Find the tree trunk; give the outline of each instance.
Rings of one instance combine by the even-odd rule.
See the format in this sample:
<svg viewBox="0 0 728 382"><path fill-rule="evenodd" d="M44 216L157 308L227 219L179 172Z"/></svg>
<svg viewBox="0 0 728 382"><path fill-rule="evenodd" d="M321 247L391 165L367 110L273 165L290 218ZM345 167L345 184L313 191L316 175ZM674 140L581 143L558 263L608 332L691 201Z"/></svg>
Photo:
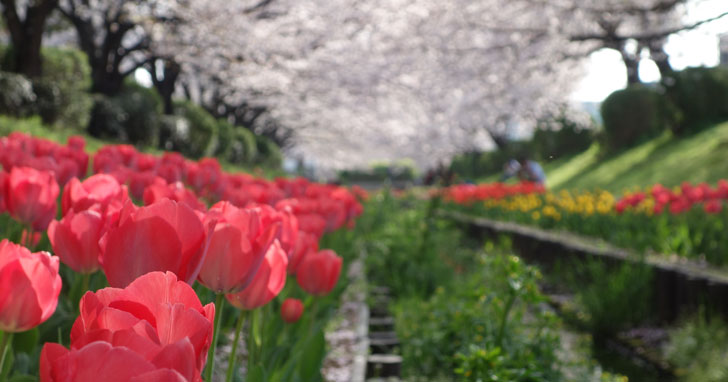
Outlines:
<svg viewBox="0 0 728 382"><path fill-rule="evenodd" d="M57 4L59 0L45 0L28 7L25 12L25 19L22 21L17 13L15 0L0 0L3 6L3 16L7 25L13 49L13 64L12 71L31 77L36 77L42 75L42 61L41 50L43 34L46 21L48 17Z"/></svg>
<svg viewBox="0 0 728 382"><path fill-rule="evenodd" d="M651 43L649 47L650 51L650 57L656 64L663 80L672 76L674 72L672 67L669 62L669 58L668 54L664 51L664 41L659 42Z"/></svg>
<svg viewBox="0 0 728 382"><path fill-rule="evenodd" d="M172 96L175 90L176 83L181 71L179 64L172 60L164 60L164 65L161 80L159 77L156 69L155 60L152 60L150 67L151 67L152 81L157 91L160 95L163 101L165 115L169 115L173 114L173 107Z"/></svg>
<svg viewBox="0 0 728 382"><path fill-rule="evenodd" d="M92 85L91 92L102 94L108 96L112 96L118 94L123 85L123 81L125 77L115 70L108 71L103 67L99 65L92 66Z"/></svg>
<svg viewBox="0 0 728 382"><path fill-rule="evenodd" d="M621 52L622 56L627 72L627 79L628 85L640 84L641 82L639 76L639 58L633 55L622 50Z"/></svg>

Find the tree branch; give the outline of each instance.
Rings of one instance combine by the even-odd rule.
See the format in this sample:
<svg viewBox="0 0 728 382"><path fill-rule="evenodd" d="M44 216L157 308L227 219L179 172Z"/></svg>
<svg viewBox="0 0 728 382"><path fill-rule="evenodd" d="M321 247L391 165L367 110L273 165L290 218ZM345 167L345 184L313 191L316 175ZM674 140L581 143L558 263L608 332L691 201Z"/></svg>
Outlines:
<svg viewBox="0 0 728 382"><path fill-rule="evenodd" d="M681 32L695 29L702 25L718 20L728 15L728 10L714 17L702 20L692 24L656 32L628 35L607 34L593 34L575 35L569 38L573 42L594 40L616 42L623 42L632 39L639 41L647 41L664 38L670 35Z"/></svg>

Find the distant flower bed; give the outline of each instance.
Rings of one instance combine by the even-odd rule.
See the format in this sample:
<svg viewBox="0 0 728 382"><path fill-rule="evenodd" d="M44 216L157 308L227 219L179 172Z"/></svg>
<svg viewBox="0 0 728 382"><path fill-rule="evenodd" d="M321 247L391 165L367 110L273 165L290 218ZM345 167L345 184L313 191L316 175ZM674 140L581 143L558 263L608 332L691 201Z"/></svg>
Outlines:
<svg viewBox="0 0 728 382"><path fill-rule="evenodd" d="M470 213L494 219L538 226L543 228L565 230L579 234L601 238L616 245L643 251L649 250L667 254L676 254L689 258L704 260L717 265L728 263L728 237L725 233L728 223L728 214L725 205L728 200L728 181L722 179L714 187L704 183L698 185L684 184L680 187L669 189L659 184L643 189L638 188L624 192L618 197L605 190L547 192L533 184L505 185L496 183L476 186L460 185L445 190L445 197Z"/></svg>

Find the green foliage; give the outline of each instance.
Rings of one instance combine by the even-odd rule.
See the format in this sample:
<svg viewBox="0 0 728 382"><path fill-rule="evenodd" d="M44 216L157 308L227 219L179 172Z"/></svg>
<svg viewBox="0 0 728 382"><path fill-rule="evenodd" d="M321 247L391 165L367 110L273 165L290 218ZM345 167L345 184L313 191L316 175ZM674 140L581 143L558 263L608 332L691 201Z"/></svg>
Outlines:
<svg viewBox="0 0 728 382"><path fill-rule="evenodd" d="M604 100L601 107L601 112L604 122L604 131L608 151L613 151L633 146L643 140L657 136L663 131L673 125L675 117L674 108L661 93L656 90L642 86L631 86L625 89L616 91Z"/></svg>
<svg viewBox="0 0 728 382"><path fill-rule="evenodd" d="M23 75L6 72L0 72L0 114L5 114L18 117L30 116L34 111L34 103L36 99L36 95L33 91L33 86L31 81Z"/></svg>
<svg viewBox="0 0 728 382"><path fill-rule="evenodd" d="M675 74L663 82L670 83L667 87L669 97L680 111L680 122L672 126L675 134L684 134L698 131L707 127L714 123L728 120L728 68L720 66L713 68L688 68Z"/></svg>
<svg viewBox="0 0 728 382"><path fill-rule="evenodd" d="M89 113L93 103L92 97L88 92L91 82L88 62L83 52L75 49L44 47L41 52L43 60L43 74L38 78L32 79L32 91L34 95L31 100L32 111L24 113L8 113L14 115L22 115L39 114L46 125L58 124L65 128L70 128L79 130L85 127L88 121ZM13 50L5 46L0 46L0 67L8 71L11 66ZM6 91L1 84L0 89Z"/></svg>
<svg viewBox="0 0 728 382"><path fill-rule="evenodd" d="M490 255L481 257L476 271L458 279L447 288L439 288L432 297L424 301L416 298L406 299L395 306L397 334L402 341L403 369L407 376L448 377L466 381L561 381L556 353L559 341L557 333L553 330L558 324L555 316L549 311L537 307L543 298L538 289L537 282L540 276L536 269L526 266L518 257L501 255Z"/></svg>
<svg viewBox="0 0 728 382"><path fill-rule="evenodd" d="M282 154L280 149L277 144L267 137L260 135L255 135L257 153L255 163L261 165L276 168L280 167L282 163Z"/></svg>
<svg viewBox="0 0 728 382"><path fill-rule="evenodd" d="M681 381L690 382L716 382L728 380L728 365L724 362L728 354L728 325L719 318L708 318L704 313L697 316L686 321L670 333L670 339L665 352L668 359L674 367Z"/></svg>
<svg viewBox="0 0 728 382"><path fill-rule="evenodd" d="M85 54L78 50L46 47L42 49L43 61L43 75L39 78L33 80L33 89L37 96L36 107L37 112L46 124L58 123L65 128L73 128L79 130L87 125L92 104L92 96L88 93L91 83L90 75L91 71Z"/></svg>
<svg viewBox="0 0 728 382"><path fill-rule="evenodd" d="M413 163L406 161L401 161L398 163L391 163L377 164L373 165L371 169L361 170L344 170L339 173L339 179L343 182L370 181L382 181L389 180L410 181L416 179L417 172Z"/></svg>
<svg viewBox="0 0 728 382"><path fill-rule="evenodd" d="M242 127L234 127L231 133L231 140L229 149L225 157L230 163L247 164L253 163L258 155L257 143L255 134L249 129Z"/></svg>
<svg viewBox="0 0 728 382"><path fill-rule="evenodd" d="M227 158L229 152L232 145L234 126L224 119L217 119L217 127L216 129L217 133L215 137L215 148L213 154L215 157L222 158Z"/></svg>
<svg viewBox="0 0 728 382"><path fill-rule="evenodd" d="M576 293L576 301L584 311L585 315L584 319L591 332L598 336L611 335L630 327L647 322L652 310L653 284L653 273L651 268L645 264L625 263L615 269L600 261L592 261L585 264L578 264L575 268L575 272L568 276L572 288Z"/></svg>
<svg viewBox="0 0 728 382"><path fill-rule="evenodd" d="M215 139L218 123L215 118L202 108L190 101L182 100L174 101L174 114L186 119L189 123L188 128L180 132L179 146L174 148L187 156L194 158L199 158L205 156L211 156L215 149Z"/></svg>
<svg viewBox="0 0 728 382"><path fill-rule="evenodd" d="M567 113L563 112L548 120L542 120L534 133L531 143L531 157L540 160L544 160L561 157L582 152L588 149L594 140L593 134L594 130L594 125L583 125L576 121L568 117ZM555 124L556 129L552 128Z"/></svg>
<svg viewBox="0 0 728 382"><path fill-rule="evenodd" d="M15 131L25 132L36 131L43 131L44 129L42 122L39 117L36 116L32 118L22 119L17 119L4 116L0 116L0 135L4 136L9 134Z"/></svg>
<svg viewBox="0 0 728 382"><path fill-rule="evenodd" d="M154 90L129 81L125 85L117 96L110 97L96 95L94 106L92 110L88 130L91 135L96 137L116 139L142 145L156 146L159 134L160 117L162 108L161 100Z"/></svg>
<svg viewBox="0 0 728 382"><path fill-rule="evenodd" d="M409 201L415 205L407 209L402 208L401 201L392 198L388 193L377 196L376 204L364 209L372 208L374 222L369 223L373 229L368 238L366 264L369 281L375 285L388 286L395 296L413 296L428 297L439 287L449 284L458 272L462 272L471 262L473 251L461 246L461 234L449 222L434 218L433 213L436 201L427 205L421 202ZM364 221L358 224L368 224Z"/></svg>

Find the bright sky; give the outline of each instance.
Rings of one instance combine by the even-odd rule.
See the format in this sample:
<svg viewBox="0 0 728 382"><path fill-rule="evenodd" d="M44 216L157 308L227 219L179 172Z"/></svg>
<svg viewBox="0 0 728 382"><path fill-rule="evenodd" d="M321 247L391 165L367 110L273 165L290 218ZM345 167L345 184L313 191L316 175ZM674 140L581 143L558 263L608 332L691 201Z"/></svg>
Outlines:
<svg viewBox="0 0 728 382"><path fill-rule="evenodd" d="M674 69L680 70L686 67L699 66L716 66L719 62L718 35L722 33L728 33L728 15L719 20L702 26L694 30L680 33L670 37L665 49L670 57L670 62ZM574 101L591 102L600 102L612 92L624 87L627 81L625 68L619 53L613 50L603 49L592 54L589 58L587 65L587 73L571 97ZM703 0L690 7L686 20L689 23L714 17L728 10L728 0ZM643 81L648 82L659 80L659 71L652 60L642 60L640 64L640 76Z"/></svg>

